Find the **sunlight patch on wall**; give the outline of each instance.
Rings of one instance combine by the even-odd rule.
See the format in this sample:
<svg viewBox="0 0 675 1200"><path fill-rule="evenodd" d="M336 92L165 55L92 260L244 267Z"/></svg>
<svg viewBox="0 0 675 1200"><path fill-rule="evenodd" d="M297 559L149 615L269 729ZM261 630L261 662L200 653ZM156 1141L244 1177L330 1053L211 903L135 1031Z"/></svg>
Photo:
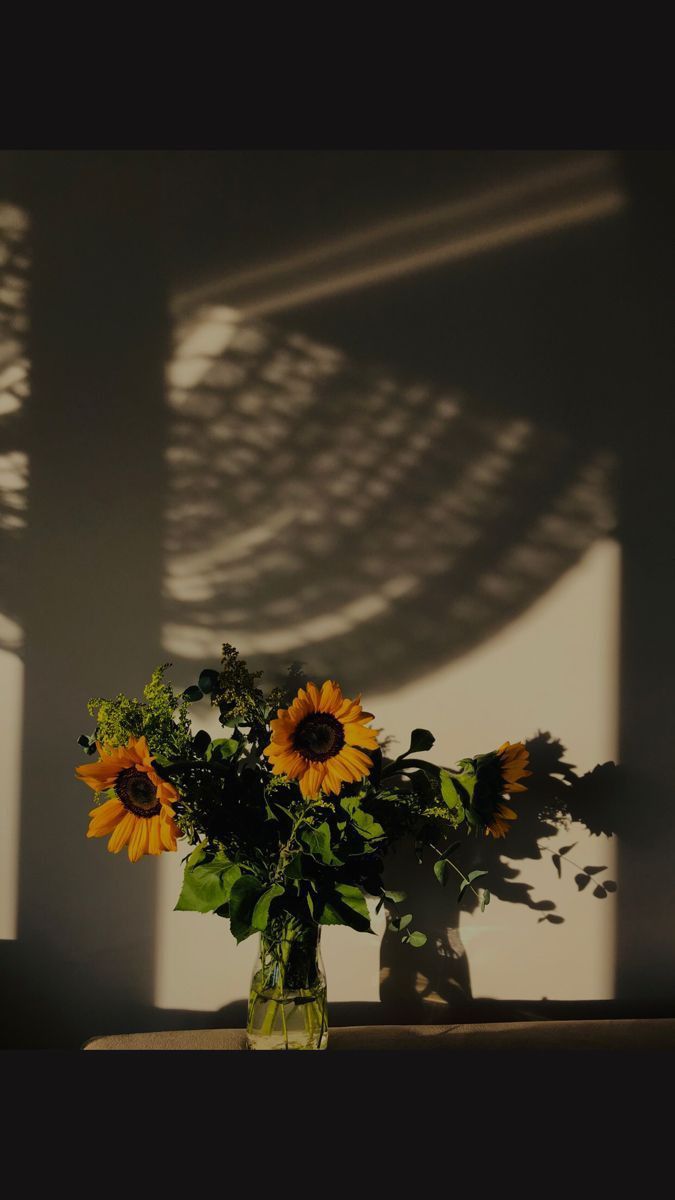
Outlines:
<svg viewBox="0 0 675 1200"><path fill-rule="evenodd" d="M18 863L19 814L21 785L21 748L23 689L23 664L16 654L0 649L0 693L6 698L0 719L0 793L2 800L0 807L0 940L16 938Z"/></svg>
<svg viewBox="0 0 675 1200"><path fill-rule="evenodd" d="M0 692L5 698L0 719L0 939L12 939L16 937L23 686L23 665L18 653L23 643L23 632L18 617L20 606L20 545L25 525L26 492L28 480L28 458L21 446L21 420L29 386L29 368L26 352L27 319L28 221L23 211L11 204L0 203Z"/></svg>

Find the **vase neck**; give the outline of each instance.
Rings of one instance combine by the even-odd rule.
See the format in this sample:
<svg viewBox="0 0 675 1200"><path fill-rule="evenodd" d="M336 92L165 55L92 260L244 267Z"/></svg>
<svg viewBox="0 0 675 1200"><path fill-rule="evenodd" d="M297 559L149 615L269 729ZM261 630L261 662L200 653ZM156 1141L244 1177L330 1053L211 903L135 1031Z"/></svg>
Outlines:
<svg viewBox="0 0 675 1200"><path fill-rule="evenodd" d="M292 953L317 954L320 944L321 926L312 924L303 924L297 921L290 920L280 922L270 929L260 935L260 944L261 954L280 949L285 955Z"/></svg>

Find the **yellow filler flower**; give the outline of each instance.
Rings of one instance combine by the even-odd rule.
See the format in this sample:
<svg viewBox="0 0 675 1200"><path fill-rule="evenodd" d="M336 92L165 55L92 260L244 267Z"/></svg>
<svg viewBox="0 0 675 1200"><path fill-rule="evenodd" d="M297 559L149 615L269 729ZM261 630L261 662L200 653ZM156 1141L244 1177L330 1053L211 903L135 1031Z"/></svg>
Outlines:
<svg viewBox="0 0 675 1200"><path fill-rule="evenodd" d="M304 798L317 798L320 792L338 794L343 784L359 781L370 773L373 763L364 750L377 750L377 732L365 725L374 715L363 711L359 696L354 700L345 697L337 683L328 680L318 689L314 683L308 683L306 691L301 688L289 708L278 710L278 719L271 721L272 738L264 752L270 759L273 774L297 779Z"/></svg>
<svg viewBox="0 0 675 1200"><path fill-rule="evenodd" d="M125 747L106 747L96 743L101 759L95 763L82 765L75 770L76 775L97 793L113 789L116 795L89 812L91 819L86 837L102 837L112 833L107 849L116 854L127 844L129 861L136 862L145 854L158 855L164 851L175 851L180 833L175 821L173 805L179 796L173 785L160 778L153 768L151 755L145 736L137 739L131 738Z"/></svg>

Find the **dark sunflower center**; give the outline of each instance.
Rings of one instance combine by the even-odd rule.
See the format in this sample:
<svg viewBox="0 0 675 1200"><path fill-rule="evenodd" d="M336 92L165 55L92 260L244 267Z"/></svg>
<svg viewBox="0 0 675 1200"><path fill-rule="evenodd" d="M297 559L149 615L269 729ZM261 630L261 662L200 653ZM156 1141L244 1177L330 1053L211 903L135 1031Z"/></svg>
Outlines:
<svg viewBox="0 0 675 1200"><path fill-rule="evenodd" d="M129 768L122 771L117 777L115 785L116 794L125 807L137 816L147 818L154 816L160 811L160 803L157 797L155 787L146 774L133 768Z"/></svg>
<svg viewBox="0 0 675 1200"><path fill-rule="evenodd" d="M302 720L297 727L293 736L294 748L305 758L314 761L324 761L338 754L344 745L344 730L340 721L329 713L317 712L309 715Z"/></svg>

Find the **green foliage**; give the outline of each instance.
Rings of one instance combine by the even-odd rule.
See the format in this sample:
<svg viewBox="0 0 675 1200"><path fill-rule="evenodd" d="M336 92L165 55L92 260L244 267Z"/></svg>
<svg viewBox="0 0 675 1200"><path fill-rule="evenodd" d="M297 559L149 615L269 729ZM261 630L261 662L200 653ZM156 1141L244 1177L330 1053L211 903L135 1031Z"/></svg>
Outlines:
<svg viewBox="0 0 675 1200"><path fill-rule="evenodd" d="M401 940L405 942L414 948L419 948L425 945L427 941L427 935L419 931L413 931Z"/></svg>
<svg viewBox="0 0 675 1200"><path fill-rule="evenodd" d="M150 749L153 754L174 757L188 751L192 738L186 702L175 694L173 688L164 678L169 663L156 668L144 689L142 701L119 693L114 699L92 698L88 704L89 711L96 719L96 739L105 745L117 747L126 745L130 738L146 737Z"/></svg>
<svg viewBox="0 0 675 1200"><path fill-rule="evenodd" d="M268 923L270 912L270 905L276 899L284 895L285 889L281 884L273 884L261 895L256 904L252 914L251 923L253 929L263 932L266 928Z"/></svg>
<svg viewBox="0 0 675 1200"><path fill-rule="evenodd" d="M221 714L220 719L222 724L233 728L239 725L247 727L256 722L264 719L264 699L262 691L257 685L257 680L263 675L261 671L251 672L244 660L240 659L238 652L231 644L225 643L222 650L221 669L215 682L210 677L210 693L212 703L218 705Z"/></svg>
<svg viewBox="0 0 675 1200"><path fill-rule="evenodd" d="M339 882L335 885L324 898L320 908L319 923L325 925L335 924L348 926L359 931L370 931L370 918L366 902L361 888L352 884Z"/></svg>
<svg viewBox="0 0 675 1200"><path fill-rule="evenodd" d="M454 828L459 826L465 818L465 809L463 799L469 793L465 783L465 777L456 776L443 768L439 773L439 780L442 799L447 809L447 816Z"/></svg>
<svg viewBox="0 0 675 1200"><path fill-rule="evenodd" d="M409 748L402 757L412 754L427 751L431 749L435 742L435 737L430 731L420 728L412 730Z"/></svg>
<svg viewBox="0 0 675 1200"><path fill-rule="evenodd" d="M476 879L487 875L487 871L483 870L475 870L470 872L468 876L463 879L458 894L458 901L460 903L466 890Z"/></svg>
<svg viewBox="0 0 675 1200"><path fill-rule="evenodd" d="M230 918L231 930L238 943L244 940L257 930L252 921L258 903L267 890L257 879L250 875L242 875L233 885L230 895Z"/></svg>
<svg viewBox="0 0 675 1200"><path fill-rule="evenodd" d="M390 928L413 950L426 944L426 934L414 927L413 914L393 911L406 900L405 892L384 888L382 876L388 851L404 838L411 837L421 863L432 849L434 877L445 887L452 871L460 875L459 899L486 871L478 869L466 876L449 860L460 842L449 843L455 830L481 831L485 817L481 804L496 768L495 753L461 761L457 772L413 756L431 750L435 739L427 729L413 729L408 750L390 762L379 750L372 755L373 769L361 782L344 785L339 794L304 798L297 781L273 773L264 752L277 708L287 707L306 681L298 663L292 665L286 682L265 695L259 685L260 671L251 671L232 646L224 644L220 671L206 666L180 696L165 679L166 666L156 669L140 700L121 695L89 702L97 723L95 738L109 746L125 745L131 737L146 736L158 773L174 785L179 795L174 807L180 833L194 848L187 859L176 910L225 915L238 943L258 932L271 937L291 923L296 930L339 923L361 932L372 932L366 896L377 898L377 912L386 904ZM205 729L191 730L190 708L206 697L219 710L221 723L230 736L212 739ZM85 754L96 753L95 740L83 734L78 741ZM613 881L594 880L596 895L609 893ZM586 887L595 870L587 867L577 886ZM481 910L489 903L489 891L480 888Z"/></svg>
<svg viewBox="0 0 675 1200"><path fill-rule="evenodd" d="M183 886L175 910L182 911L212 912L228 903L233 885L241 875L241 868L232 862L221 852L210 857L204 846L199 846L190 856L185 867Z"/></svg>
<svg viewBox="0 0 675 1200"><path fill-rule="evenodd" d="M328 865L343 865L342 860L335 855L331 847L331 833L330 826L324 821L317 829L309 827L302 829L299 835L301 841L313 857Z"/></svg>
<svg viewBox="0 0 675 1200"><path fill-rule="evenodd" d="M444 886L446 884L449 872L449 863L444 859L439 859L434 865L434 873L439 883Z"/></svg>

